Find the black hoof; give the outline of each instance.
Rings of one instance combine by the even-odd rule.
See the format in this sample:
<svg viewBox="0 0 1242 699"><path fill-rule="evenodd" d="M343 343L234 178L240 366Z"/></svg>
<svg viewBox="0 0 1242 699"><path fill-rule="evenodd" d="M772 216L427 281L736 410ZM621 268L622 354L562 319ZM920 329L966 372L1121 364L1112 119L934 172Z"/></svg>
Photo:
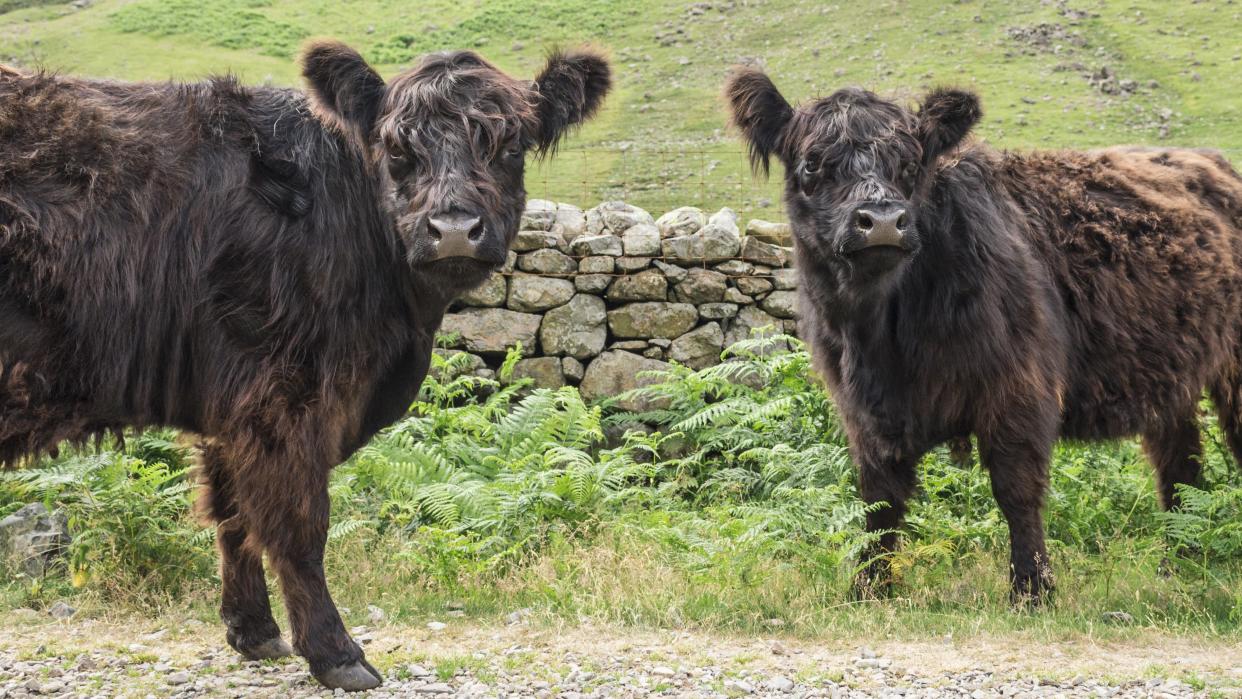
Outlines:
<svg viewBox="0 0 1242 699"><path fill-rule="evenodd" d="M364 659L360 659L358 662L333 668L316 675L316 679L323 685L330 689L341 689L345 691L362 691L376 688L382 684L382 675Z"/></svg>
<svg viewBox="0 0 1242 699"><path fill-rule="evenodd" d="M249 660L263 660L276 659L291 656L296 653L291 645L281 638L277 637L265 641L256 645L242 649L236 649Z"/></svg>
<svg viewBox="0 0 1242 699"><path fill-rule="evenodd" d="M257 629L251 628L248 632L229 626L226 632L226 639L230 647L249 660L262 660L279 658L289 656L295 653L294 649L280 637L280 632L273 622L266 627Z"/></svg>

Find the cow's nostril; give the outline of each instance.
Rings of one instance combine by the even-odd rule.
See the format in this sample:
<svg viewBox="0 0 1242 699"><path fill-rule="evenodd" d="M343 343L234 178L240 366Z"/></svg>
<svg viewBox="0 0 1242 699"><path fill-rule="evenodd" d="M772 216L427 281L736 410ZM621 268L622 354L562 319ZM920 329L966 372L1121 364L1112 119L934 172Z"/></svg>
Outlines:
<svg viewBox="0 0 1242 699"><path fill-rule="evenodd" d="M437 242L441 240L443 236L441 231L437 227L433 225L428 226L429 233L432 239Z"/></svg>
<svg viewBox="0 0 1242 699"><path fill-rule="evenodd" d="M472 241L477 241L481 239L483 235L484 229L483 223L481 221L469 230L468 235L468 239Z"/></svg>
<svg viewBox="0 0 1242 699"><path fill-rule="evenodd" d="M908 217L906 213L902 212L898 217L896 221L896 225L899 230L903 230L907 227L908 221Z"/></svg>
<svg viewBox="0 0 1242 699"><path fill-rule="evenodd" d="M871 216L865 212L858 212L856 215L856 224L859 229L863 231L867 231L874 227L874 222Z"/></svg>

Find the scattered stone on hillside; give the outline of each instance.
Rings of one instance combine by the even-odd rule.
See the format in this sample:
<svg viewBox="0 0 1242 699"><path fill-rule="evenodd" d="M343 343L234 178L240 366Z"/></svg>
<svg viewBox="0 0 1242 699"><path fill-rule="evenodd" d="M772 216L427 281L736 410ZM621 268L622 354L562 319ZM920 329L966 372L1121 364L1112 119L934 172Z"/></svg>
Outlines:
<svg viewBox="0 0 1242 699"><path fill-rule="evenodd" d="M620 238L610 234L602 235L585 235L574 240L570 246L571 252L576 256L607 255L616 257L623 255L623 245Z"/></svg>
<svg viewBox="0 0 1242 699"><path fill-rule="evenodd" d="M655 225L655 221L648 212L640 208L618 201L604 202L596 207L586 212L586 234L596 236L606 233L617 235L638 224L644 224Z"/></svg>
<svg viewBox="0 0 1242 699"><path fill-rule="evenodd" d="M744 294L734 287L728 287L725 292L724 301L730 303L741 305L748 305L754 303L754 298Z"/></svg>
<svg viewBox="0 0 1242 699"><path fill-rule="evenodd" d="M701 369L719 362L724 343L724 335L719 323L709 322L673 340L667 357L693 369Z"/></svg>
<svg viewBox="0 0 1242 699"><path fill-rule="evenodd" d="M47 609L48 614L54 618L59 619L66 619L70 618L76 614L78 610L62 600L54 603Z"/></svg>
<svg viewBox="0 0 1242 699"><path fill-rule="evenodd" d="M565 275L572 274L578 270L578 263L572 258L554 249L542 249L519 256L518 269L526 272L547 275Z"/></svg>
<svg viewBox="0 0 1242 699"><path fill-rule="evenodd" d="M577 385L582 379L584 375L585 369L584 365L577 359L571 356L561 357L561 369L567 383L573 385Z"/></svg>
<svg viewBox="0 0 1242 699"><path fill-rule="evenodd" d="M458 300L464 305L474 307L496 307L503 306L507 297L508 286L506 277L502 274L497 272L490 275L483 284L461 295Z"/></svg>
<svg viewBox="0 0 1242 699"><path fill-rule="evenodd" d="M564 279L527 274L515 273L510 279L507 306L511 310L525 312L540 312L563 305L574 296L575 288L573 283Z"/></svg>
<svg viewBox="0 0 1242 699"><path fill-rule="evenodd" d="M0 521L0 565L20 571L30 577L41 577L62 553L71 539L64 514L59 512L49 512L42 503L30 503Z"/></svg>
<svg viewBox="0 0 1242 699"><path fill-rule="evenodd" d="M757 337L783 333L784 327L781 320L754 306L748 306L740 309L725 336L725 346L730 346L740 341Z"/></svg>
<svg viewBox="0 0 1242 699"><path fill-rule="evenodd" d="M771 292L761 303L762 309L775 317L785 319L795 318L796 314L797 295L795 291L782 290Z"/></svg>
<svg viewBox="0 0 1242 699"><path fill-rule="evenodd" d="M662 238L692 235L707 224L707 216L701 209L686 206L678 208L666 213L655 222Z"/></svg>
<svg viewBox="0 0 1242 699"><path fill-rule="evenodd" d="M692 304L661 302L642 302L630 304L608 312L608 326L614 336L620 338L649 338L653 337L674 338L680 336L694 327L698 319L697 309Z"/></svg>
<svg viewBox="0 0 1242 699"><path fill-rule="evenodd" d="M774 286L777 290L791 290L796 289L798 280L796 269L780 269L772 271L772 279Z"/></svg>
<svg viewBox="0 0 1242 699"><path fill-rule="evenodd" d="M779 246L764 242L756 238L747 236L742 242L740 252L741 257L748 261L774 267L786 267L787 259L785 250Z"/></svg>
<svg viewBox="0 0 1242 699"><path fill-rule="evenodd" d="M1134 617L1129 613L1122 611L1109 611L1102 614L1102 619L1107 623L1118 625L1131 625L1135 623Z"/></svg>
<svg viewBox="0 0 1242 699"><path fill-rule="evenodd" d="M541 230L522 230L517 234L511 249L516 252L520 253L556 247L560 242L560 237L553 233Z"/></svg>
<svg viewBox="0 0 1242 699"><path fill-rule="evenodd" d="M685 279L688 273L685 268L675 265L669 264L659 260L654 260L655 267L665 274L665 275L672 283L676 283Z"/></svg>
<svg viewBox="0 0 1242 699"><path fill-rule="evenodd" d="M754 273L754 265L744 261L735 259L716 265L713 269L729 276L733 277L751 275Z"/></svg>
<svg viewBox="0 0 1242 699"><path fill-rule="evenodd" d="M581 360L600 354L604 347L607 339L607 318L604 300L591 294L579 293L567 303L545 313L540 331L540 341L544 353L551 355L567 355Z"/></svg>
<svg viewBox="0 0 1242 699"><path fill-rule="evenodd" d="M593 274L611 274L615 268L615 257L604 255L590 256L582 258L578 264L578 271L582 273Z"/></svg>
<svg viewBox="0 0 1242 699"><path fill-rule="evenodd" d="M662 273L654 269L649 269L637 274L618 277L612 284L607 292L607 300L615 302L646 301L666 301L668 284L667 280Z"/></svg>
<svg viewBox="0 0 1242 699"><path fill-rule="evenodd" d="M773 283L769 280L765 278L754 276L738 277L733 280L737 289L744 294L751 296L757 296L768 292L773 289Z"/></svg>
<svg viewBox="0 0 1242 699"><path fill-rule="evenodd" d="M460 336L456 344L469 351L486 355L504 354L508 349L520 343L528 354L536 350L537 336L542 317L538 315L497 308L469 308L460 312L447 314L441 326L441 333Z"/></svg>
<svg viewBox="0 0 1242 699"><path fill-rule="evenodd" d="M674 292L674 300L694 304L722 302L727 286L727 278L725 274L712 270L700 268L689 268L685 279L676 285Z"/></svg>
<svg viewBox="0 0 1242 699"><path fill-rule="evenodd" d="M732 318L738 314L739 308L738 304L734 303L723 303L705 303L698 306L700 315L703 319L712 320L720 320Z"/></svg>
<svg viewBox="0 0 1242 699"><path fill-rule="evenodd" d="M752 219L746 224L746 235L764 242L780 246L789 245L792 237L791 229L788 223L780 223L770 222L758 219Z"/></svg>
<svg viewBox="0 0 1242 699"><path fill-rule="evenodd" d="M661 254L661 237L659 229L655 225L645 224L638 224L628 229L621 235L623 246L624 254L628 256L655 256Z"/></svg>
<svg viewBox="0 0 1242 699"><path fill-rule="evenodd" d="M643 375L644 372L669 370L669 364L625 351L606 351L589 364L580 385L581 396L588 402L617 396L627 391L657 382L658 378ZM667 402L630 397L616 402L622 410L640 412L661 407Z"/></svg>
<svg viewBox="0 0 1242 699"><path fill-rule="evenodd" d="M559 388L565 385L565 378L562 372L562 364L560 358L552 356L519 359L513 367L512 380L531 379L534 387L554 389Z"/></svg>
<svg viewBox="0 0 1242 699"><path fill-rule="evenodd" d="M609 274L581 274L574 278L574 286L577 291L590 294L600 294L606 291L612 282L613 277Z"/></svg>
<svg viewBox="0 0 1242 699"><path fill-rule="evenodd" d="M653 258L647 257L634 257L623 256L615 258L615 263L618 270L622 272L635 272L646 268L651 265Z"/></svg>

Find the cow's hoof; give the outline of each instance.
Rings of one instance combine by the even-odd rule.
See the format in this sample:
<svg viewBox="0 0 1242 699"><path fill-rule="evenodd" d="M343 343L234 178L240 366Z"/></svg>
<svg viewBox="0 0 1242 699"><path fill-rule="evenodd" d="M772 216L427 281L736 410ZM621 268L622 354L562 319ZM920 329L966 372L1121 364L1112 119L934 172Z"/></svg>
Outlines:
<svg viewBox="0 0 1242 699"><path fill-rule="evenodd" d="M376 688L382 684L382 677L364 658L350 665L345 665L332 668L316 676L317 680L326 687L332 689L341 689L345 691L362 691Z"/></svg>
<svg viewBox="0 0 1242 699"><path fill-rule="evenodd" d="M253 661L275 659L291 656L295 652L291 645L279 637L274 637L253 646L237 650L246 658Z"/></svg>

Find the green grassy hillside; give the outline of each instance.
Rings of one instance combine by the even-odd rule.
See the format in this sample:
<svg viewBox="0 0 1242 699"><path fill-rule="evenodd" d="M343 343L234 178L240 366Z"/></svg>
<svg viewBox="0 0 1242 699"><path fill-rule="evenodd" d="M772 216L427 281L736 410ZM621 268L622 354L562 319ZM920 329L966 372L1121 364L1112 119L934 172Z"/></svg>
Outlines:
<svg viewBox="0 0 1242 699"><path fill-rule="evenodd" d="M778 188L752 180L734 136L727 131L718 92L727 67L741 60L759 60L769 68L789 98L806 99L854 84L913 99L930 84L957 84L980 90L988 113L979 135L1001 147L1085 147L1119 143L1170 144L1217 147L1242 160L1242 6L1226 0L1025 2L900 0L874 3L720 0L696 3L644 0L621 3L563 0L532 3L519 0L97 0L82 7L43 0L0 0L0 60L77 74L128 79L187 80L230 70L248 81L297 85L297 48L309 37L333 36L358 47L387 74L395 73L425 51L473 47L507 70L529 77L549 47L587 42L609 49L618 67L619 87L599 119L581 132L556 159L530 173L530 193L585 205L618 196L658 212L677 205L734 206L747 214L776 216Z"/></svg>

